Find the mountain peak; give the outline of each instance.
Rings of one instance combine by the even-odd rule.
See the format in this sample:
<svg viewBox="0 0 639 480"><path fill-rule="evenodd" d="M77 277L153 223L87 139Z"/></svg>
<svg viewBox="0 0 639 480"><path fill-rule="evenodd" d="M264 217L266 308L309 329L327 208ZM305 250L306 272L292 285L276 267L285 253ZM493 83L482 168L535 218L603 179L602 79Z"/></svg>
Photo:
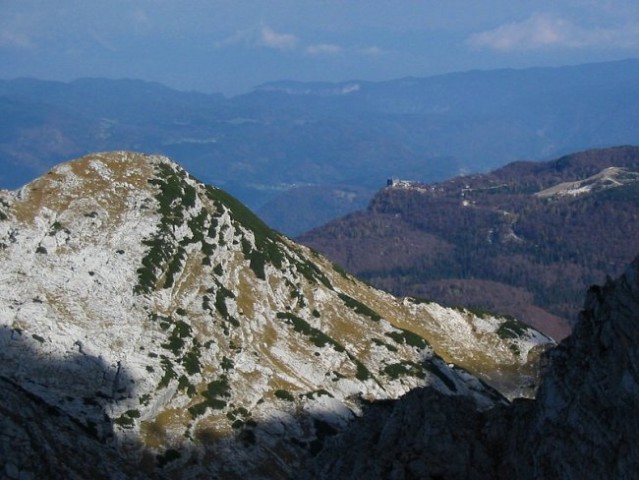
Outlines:
<svg viewBox="0 0 639 480"><path fill-rule="evenodd" d="M179 471L196 477L199 473L282 477L320 446L328 433L342 429L370 401L396 398L417 386L429 385L445 394L467 396L482 409L507 400L483 382L490 382L512 396L535 387L535 361L551 340L511 319L483 313L449 309L412 299L398 299L366 285L337 270L328 260L271 230L238 201L221 190L198 182L177 164L164 157L125 152L93 154L59 166L17 191L0 193L0 285L1 379L16 387L15 395L37 399L118 452L126 451L130 462L141 466L151 455L153 471ZM273 451L289 460L272 463Z"/></svg>

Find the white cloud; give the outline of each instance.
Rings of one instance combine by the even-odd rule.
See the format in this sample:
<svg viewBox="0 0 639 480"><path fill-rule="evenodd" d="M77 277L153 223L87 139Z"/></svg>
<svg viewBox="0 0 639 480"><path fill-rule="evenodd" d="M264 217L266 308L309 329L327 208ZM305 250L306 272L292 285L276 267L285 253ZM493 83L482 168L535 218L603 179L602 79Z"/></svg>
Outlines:
<svg viewBox="0 0 639 480"><path fill-rule="evenodd" d="M535 15L522 22L516 22L505 24L494 29L478 33L473 35L468 39L468 43L473 46L481 48L484 47L505 51L509 50L533 48L565 42L565 37L566 23L560 19L556 19L543 15Z"/></svg>
<svg viewBox="0 0 639 480"><path fill-rule="evenodd" d="M342 54L351 54L371 56L377 56L382 55L387 52L376 46L360 47L350 47L328 42L308 43L296 35L291 33L278 32L266 25L262 26L239 30L225 38L218 41L212 45L216 48L225 48L238 45L242 45L249 48L267 48L285 51L294 51L311 56L334 56Z"/></svg>
<svg viewBox="0 0 639 480"><path fill-rule="evenodd" d="M365 55L375 56L384 54L385 52L384 50L376 46L371 46L369 47L357 49L358 53Z"/></svg>
<svg viewBox="0 0 639 480"><path fill-rule="evenodd" d="M246 29L242 30L239 30L227 37L221 40L214 43L214 48L222 48L242 43L248 44L255 43L250 41L255 38L254 30L250 29Z"/></svg>
<svg viewBox="0 0 639 480"><path fill-rule="evenodd" d="M261 30L258 44L265 47L274 49L287 50L294 49L298 43L298 39L295 35L286 33L279 33L264 25Z"/></svg>
<svg viewBox="0 0 639 480"><path fill-rule="evenodd" d="M307 46L305 50L307 54L314 55L333 55L341 53L344 50L339 45L322 43L323 44L316 44Z"/></svg>
<svg viewBox="0 0 639 480"><path fill-rule="evenodd" d="M262 26L260 29L252 28L240 30L225 38L213 44L215 48L221 48L241 44L252 47L263 47L281 50L290 50L295 49L299 41L298 37L292 34L275 32L273 29L267 26Z"/></svg>
<svg viewBox="0 0 639 480"><path fill-rule="evenodd" d="M514 22L502 25L494 29L474 34L468 38L467 43L475 48L486 48L504 51L526 50L553 46L573 48L598 47L619 47L623 48L639 46L639 24L635 23L623 25L615 28L587 28L576 25L561 18L543 14L536 14L521 22Z"/></svg>

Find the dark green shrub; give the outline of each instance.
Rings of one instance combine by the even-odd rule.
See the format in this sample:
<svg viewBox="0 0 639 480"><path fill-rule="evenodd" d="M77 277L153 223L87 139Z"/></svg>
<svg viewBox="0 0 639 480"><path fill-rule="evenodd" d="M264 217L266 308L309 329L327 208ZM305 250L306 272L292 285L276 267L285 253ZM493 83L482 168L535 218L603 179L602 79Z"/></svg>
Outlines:
<svg viewBox="0 0 639 480"><path fill-rule="evenodd" d="M279 389L274 392L274 393L277 398L287 401L293 402L295 399L293 395L289 392L285 390Z"/></svg>

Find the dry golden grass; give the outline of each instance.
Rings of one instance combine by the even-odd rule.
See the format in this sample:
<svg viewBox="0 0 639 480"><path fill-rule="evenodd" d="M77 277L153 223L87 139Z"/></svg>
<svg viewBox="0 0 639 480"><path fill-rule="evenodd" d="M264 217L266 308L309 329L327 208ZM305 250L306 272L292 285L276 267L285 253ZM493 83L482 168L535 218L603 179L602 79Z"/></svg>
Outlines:
<svg viewBox="0 0 639 480"><path fill-rule="evenodd" d="M426 340L437 354L445 361L459 366L489 381L497 377L522 375L534 373L534 365L520 365L517 361L515 354L504 346L503 342L495 336L479 333L475 334L476 342L483 346L476 348L456 345L439 322L423 309L417 315L399 300L364 284L351 277L346 278L336 273L330 276L331 283L340 290L370 307L393 326L413 332ZM327 319L329 324L327 333L343 342L350 342L357 345L358 339L367 338L376 328L375 321L363 324L345 309L324 307L322 311L322 319ZM328 271L332 271L332 264L320 256L313 258ZM360 351L359 357L367 355L368 349L364 346Z"/></svg>
<svg viewBox="0 0 639 480"><path fill-rule="evenodd" d="M13 213L17 221L29 224L45 207L56 212L61 212L69 208L70 204L79 197L77 189L81 189L82 196L95 199L97 203L111 215L118 217L126 210L125 200L127 191L139 189L143 190L151 188L147 181L153 174L152 168L146 157L140 154L117 153L90 155L58 166L40 178L26 185L23 190L25 197L14 204ZM101 162L109 173L108 178L96 174L91 162ZM69 174L75 176L78 182L76 186L68 182Z"/></svg>
<svg viewBox="0 0 639 480"><path fill-rule="evenodd" d="M140 430L142 441L147 447L158 448L167 445L171 439L180 434L184 431L184 427L190 419L190 414L183 409L167 409L162 411L152 420L140 422Z"/></svg>

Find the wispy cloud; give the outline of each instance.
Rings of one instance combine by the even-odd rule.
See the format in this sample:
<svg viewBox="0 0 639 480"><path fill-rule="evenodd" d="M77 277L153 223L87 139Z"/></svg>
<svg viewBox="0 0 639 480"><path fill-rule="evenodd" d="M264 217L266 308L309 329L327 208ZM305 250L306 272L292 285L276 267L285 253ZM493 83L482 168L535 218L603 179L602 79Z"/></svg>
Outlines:
<svg viewBox="0 0 639 480"><path fill-rule="evenodd" d="M372 56L382 55L387 52L376 46L358 47L346 46L328 42L309 43L293 33L278 32L266 24L259 27L238 30L231 35L218 41L213 44L215 48L225 48L240 45L251 48L266 48L284 51L295 51L309 56L328 57L344 54Z"/></svg>
<svg viewBox="0 0 639 480"><path fill-rule="evenodd" d="M503 51L527 50L548 47L582 48L589 47L620 47L625 48L639 46L639 24L635 23L622 25L615 28L610 27L604 28L598 27L588 28L577 25L562 18L546 14L536 14L523 21L505 24L493 29L474 34L468 38L467 43L475 48L485 48Z"/></svg>
<svg viewBox="0 0 639 480"><path fill-rule="evenodd" d="M232 34L223 39L216 42L212 45L216 48L223 48L239 44L249 44L254 43L255 33L254 29L244 29L242 30L238 30Z"/></svg>
<svg viewBox="0 0 639 480"><path fill-rule="evenodd" d="M356 49L357 53L364 55L376 56L385 54L387 52L386 51L376 46L369 46L371 47L367 47Z"/></svg>
<svg viewBox="0 0 639 480"><path fill-rule="evenodd" d="M231 35L213 44L217 48L221 48L241 44L252 47L262 47L281 50L291 50L296 48L299 42L298 38L295 34L277 32L268 26L263 26L259 28L242 29L237 31Z"/></svg>
<svg viewBox="0 0 639 480"><path fill-rule="evenodd" d="M269 48L284 50L294 49L297 45L299 40L297 36L289 33L279 33L266 26L261 28L259 40L259 45Z"/></svg>
<svg viewBox="0 0 639 480"><path fill-rule="evenodd" d="M305 50L309 55L335 55L340 53L344 50L341 46L333 44L322 43L320 44L316 44L307 46Z"/></svg>

